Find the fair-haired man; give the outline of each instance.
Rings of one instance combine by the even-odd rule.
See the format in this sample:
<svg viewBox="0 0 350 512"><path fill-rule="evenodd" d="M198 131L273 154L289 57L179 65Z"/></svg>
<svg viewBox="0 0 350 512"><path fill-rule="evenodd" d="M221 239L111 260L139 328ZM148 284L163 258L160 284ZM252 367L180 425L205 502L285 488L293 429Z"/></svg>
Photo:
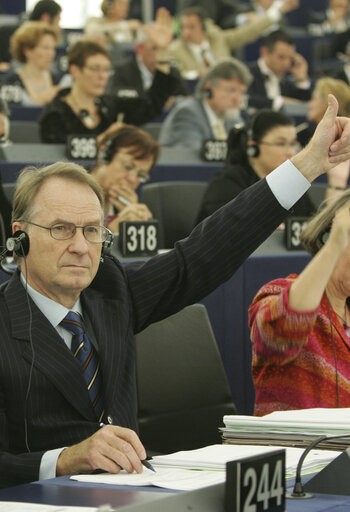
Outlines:
<svg viewBox="0 0 350 512"><path fill-rule="evenodd" d="M174 107L163 122L159 136L159 143L164 146L182 146L200 149L206 139L212 139L225 140L229 131L233 124L241 121L240 112L243 105L244 96L251 79L249 71L245 64L234 58L227 58L220 61L210 69L201 79L197 85L195 96L180 102Z"/></svg>
<svg viewBox="0 0 350 512"><path fill-rule="evenodd" d="M98 184L80 167L70 163L60 163L38 170L25 170L19 178L13 209L13 231L22 231L21 236L14 235L13 242L19 245L19 270L0 288L0 376L0 485L4 487L43 478L91 471L99 469L118 474L122 466L127 472L142 471L141 460L146 457L145 449L137 435L137 410L133 342L134 333L204 297L232 275L255 248L281 223L287 212L321 172L326 172L338 163L350 159L350 119L337 117L337 100L330 95L330 105L308 146L295 156L197 226L189 237L176 243L174 249L140 264L123 265L107 255L100 262L102 244L109 234L102 226L103 200ZM87 351L95 365L94 381L89 390L84 367L71 348L79 355ZM96 381L99 386L94 399L90 393ZM100 421L107 425L100 429Z"/></svg>

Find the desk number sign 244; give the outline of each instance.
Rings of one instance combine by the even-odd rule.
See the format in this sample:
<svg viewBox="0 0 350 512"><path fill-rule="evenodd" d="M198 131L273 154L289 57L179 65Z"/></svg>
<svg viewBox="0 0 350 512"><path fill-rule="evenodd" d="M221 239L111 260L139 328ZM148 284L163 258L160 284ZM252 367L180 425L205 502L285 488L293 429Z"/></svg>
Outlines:
<svg viewBox="0 0 350 512"><path fill-rule="evenodd" d="M270 454L264 454L226 463L227 465L227 472L225 498L225 512L260 512L264 511L273 512L285 511L285 449L272 451Z"/></svg>

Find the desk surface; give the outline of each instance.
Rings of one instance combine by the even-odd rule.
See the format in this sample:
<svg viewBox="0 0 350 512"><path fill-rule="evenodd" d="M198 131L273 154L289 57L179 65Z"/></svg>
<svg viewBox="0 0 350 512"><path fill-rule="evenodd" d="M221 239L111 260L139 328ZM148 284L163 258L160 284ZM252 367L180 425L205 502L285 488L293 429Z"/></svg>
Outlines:
<svg viewBox="0 0 350 512"><path fill-rule="evenodd" d="M154 488L128 488L117 486L111 486L81 485L78 481L73 484L65 477L5 489L0 491L0 501L19 501L57 505L84 506L99 506L107 503L118 509L129 512L186 512L190 509L194 512L224 512L224 485L220 484L202 489L197 491L174 493ZM313 499L299 500L286 499L286 512L319 512L323 511L346 512L350 511L350 497L323 495L317 494Z"/></svg>

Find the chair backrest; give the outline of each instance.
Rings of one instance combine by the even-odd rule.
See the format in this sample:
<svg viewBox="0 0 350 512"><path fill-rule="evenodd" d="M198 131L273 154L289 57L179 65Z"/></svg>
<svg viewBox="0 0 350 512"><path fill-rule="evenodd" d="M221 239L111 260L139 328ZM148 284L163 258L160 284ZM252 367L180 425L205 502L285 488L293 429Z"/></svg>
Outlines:
<svg viewBox="0 0 350 512"><path fill-rule="evenodd" d="M168 181L148 184L143 186L140 195L141 202L145 203L149 208L155 218L159 220L160 244L162 248L172 248L176 241L186 237L194 227L201 203L203 197L207 187L207 182L185 181Z"/></svg>
<svg viewBox="0 0 350 512"><path fill-rule="evenodd" d="M12 206L16 187L16 183L3 183L2 186L3 189L6 196L6 197Z"/></svg>
<svg viewBox="0 0 350 512"><path fill-rule="evenodd" d="M325 183L312 183L311 186L308 191L309 196L316 208L317 210L325 198L327 188L327 184Z"/></svg>
<svg viewBox="0 0 350 512"><path fill-rule="evenodd" d="M166 453L186 449L192 449L211 444L220 443L219 427L223 425L223 415L236 413L235 407L222 362L206 309L202 304L195 304L185 308L180 312L150 326L136 336L136 365L140 438L148 451Z"/></svg>

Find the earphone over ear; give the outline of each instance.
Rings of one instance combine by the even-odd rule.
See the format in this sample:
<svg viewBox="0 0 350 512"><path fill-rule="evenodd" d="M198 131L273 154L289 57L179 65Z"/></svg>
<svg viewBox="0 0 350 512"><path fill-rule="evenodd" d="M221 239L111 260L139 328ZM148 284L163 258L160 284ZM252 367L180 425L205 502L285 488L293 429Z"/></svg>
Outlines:
<svg viewBox="0 0 350 512"><path fill-rule="evenodd" d="M213 97L213 95L212 88L208 87L206 87L203 91L203 97L204 97L209 99Z"/></svg>
<svg viewBox="0 0 350 512"><path fill-rule="evenodd" d="M101 257L101 262L103 262L106 255L110 254L110 252L114 237L113 233L109 233L108 236L107 240L103 242L102 246Z"/></svg>
<svg viewBox="0 0 350 512"><path fill-rule="evenodd" d="M256 121L259 116L259 112L251 117L246 124L247 141L246 146L246 155L249 157L254 158L258 157L260 153L260 149L258 144L252 141L254 141L254 129Z"/></svg>
<svg viewBox="0 0 350 512"><path fill-rule="evenodd" d="M30 243L28 234L21 230L17 230L12 236L7 239L6 243L6 247L8 251L13 252L17 255L21 257L28 255Z"/></svg>
<svg viewBox="0 0 350 512"><path fill-rule="evenodd" d="M105 164L109 164L112 160L115 154L115 148L116 142L120 137L125 135L135 133L137 128L126 128L120 130L114 137L106 141L98 152L97 160Z"/></svg>

